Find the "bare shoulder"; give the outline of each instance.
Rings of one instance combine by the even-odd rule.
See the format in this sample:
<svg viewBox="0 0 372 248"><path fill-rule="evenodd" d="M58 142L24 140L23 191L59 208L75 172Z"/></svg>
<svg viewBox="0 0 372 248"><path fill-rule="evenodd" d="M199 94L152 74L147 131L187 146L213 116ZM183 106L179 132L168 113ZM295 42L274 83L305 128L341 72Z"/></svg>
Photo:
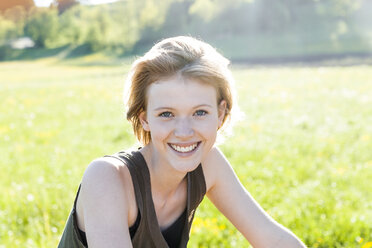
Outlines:
<svg viewBox="0 0 372 248"><path fill-rule="evenodd" d="M92 161L88 166L84 174L81 185L81 191L83 199L91 198L95 201L99 201L104 199L106 202L108 197L112 196L112 200L116 201L120 201L131 202L131 196L134 196L134 192L132 180L127 166L120 160L113 157L102 157ZM124 195L126 199L123 199ZM85 205L83 202L83 207Z"/></svg>
<svg viewBox="0 0 372 248"><path fill-rule="evenodd" d="M113 182L110 180L114 180L114 182L118 182L122 180L128 172L127 166L123 162L118 159L111 157L102 157L92 161L88 166L84 174L82 182L83 185L90 185L91 183L96 184L102 184L102 186L106 185L106 182Z"/></svg>
<svg viewBox="0 0 372 248"><path fill-rule="evenodd" d="M232 170L230 165L228 161L221 150L217 147L213 147L206 158L202 163L204 175L206 180L207 192L210 190L219 178L219 175L223 175L226 170Z"/></svg>
<svg viewBox="0 0 372 248"><path fill-rule="evenodd" d="M118 159L111 157L102 157L91 162L88 166L84 174L81 184L81 192L78 199L77 214L79 227L87 233L88 241L98 244L107 239L116 240L121 240L120 233L124 233L128 232L128 217L132 208L134 195L132 183L129 171L126 165Z"/></svg>
<svg viewBox="0 0 372 248"><path fill-rule="evenodd" d="M93 194L96 199L100 199L100 196L105 194L112 193L122 194L125 189L131 186L131 178L127 166L123 162L118 159L111 157L103 157L94 160L89 164L84 174L81 185L81 189L83 194Z"/></svg>
<svg viewBox="0 0 372 248"><path fill-rule="evenodd" d="M203 165L208 166L214 166L211 164L216 164L217 162L218 166L221 166L226 165L226 163L228 163L222 151L217 147L213 147L209 153L208 154L208 155L203 163Z"/></svg>

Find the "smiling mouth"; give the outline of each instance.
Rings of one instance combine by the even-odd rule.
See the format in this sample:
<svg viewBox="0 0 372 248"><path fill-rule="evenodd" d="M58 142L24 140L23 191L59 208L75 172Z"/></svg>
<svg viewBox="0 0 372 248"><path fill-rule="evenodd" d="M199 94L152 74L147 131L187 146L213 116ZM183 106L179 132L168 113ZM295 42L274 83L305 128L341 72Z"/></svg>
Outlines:
<svg viewBox="0 0 372 248"><path fill-rule="evenodd" d="M169 146L174 150L181 153L188 153L194 151L198 147L201 142L197 142L186 146L184 145L178 145L169 143Z"/></svg>

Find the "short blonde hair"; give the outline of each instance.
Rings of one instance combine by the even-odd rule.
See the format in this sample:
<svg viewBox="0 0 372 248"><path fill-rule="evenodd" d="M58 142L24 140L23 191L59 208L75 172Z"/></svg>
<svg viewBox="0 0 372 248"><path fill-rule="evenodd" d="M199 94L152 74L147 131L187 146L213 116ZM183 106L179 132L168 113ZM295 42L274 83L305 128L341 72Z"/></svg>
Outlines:
<svg viewBox="0 0 372 248"><path fill-rule="evenodd" d="M127 108L127 120L131 122L135 134L137 138L143 145L147 145L151 140L150 132L145 131L142 126L139 117L141 112L146 111L147 103L147 99L146 95L149 85L161 79L169 77L178 74L186 78L192 79L213 86L217 92L217 105L224 99L226 102L226 109L224 118L221 127L231 116L231 111L233 104L233 99L232 88L233 80L230 70L228 69L229 61L208 44L192 37L179 36L171 38L165 39L154 45L144 56L137 59L134 63L127 79L127 98L126 102Z"/></svg>

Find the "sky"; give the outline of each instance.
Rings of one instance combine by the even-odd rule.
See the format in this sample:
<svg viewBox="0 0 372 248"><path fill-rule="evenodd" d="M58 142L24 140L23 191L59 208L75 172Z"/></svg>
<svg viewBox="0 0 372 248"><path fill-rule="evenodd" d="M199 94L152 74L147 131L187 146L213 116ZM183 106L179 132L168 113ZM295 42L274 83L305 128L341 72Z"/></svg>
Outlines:
<svg viewBox="0 0 372 248"><path fill-rule="evenodd" d="M82 0L78 2L81 2L83 4L100 4L114 2L118 0ZM52 0L34 0L36 6L41 7L46 7L50 6L50 4L54 1Z"/></svg>

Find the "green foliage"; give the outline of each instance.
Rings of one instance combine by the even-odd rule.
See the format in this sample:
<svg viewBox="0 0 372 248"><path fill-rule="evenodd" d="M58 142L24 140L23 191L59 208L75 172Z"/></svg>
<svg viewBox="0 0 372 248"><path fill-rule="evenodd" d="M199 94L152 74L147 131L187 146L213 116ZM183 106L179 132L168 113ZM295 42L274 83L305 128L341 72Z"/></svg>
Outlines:
<svg viewBox="0 0 372 248"><path fill-rule="evenodd" d="M64 12L68 9L72 7L77 4L79 3L75 0L54 0L54 4L57 6L59 13L63 13Z"/></svg>
<svg viewBox="0 0 372 248"><path fill-rule="evenodd" d="M7 59L12 54L12 50L10 46L9 41L17 38L23 36L23 31L26 19L26 12L24 7L20 6L15 6L17 7L9 8L3 12L3 15L0 15L0 60Z"/></svg>
<svg viewBox="0 0 372 248"><path fill-rule="evenodd" d="M85 43L95 52L103 48L108 42L110 33L109 32L109 27L111 23L110 20L109 15L106 10L101 11L100 9L92 9L94 10L90 11L88 15L84 15L83 19L89 23L88 29L87 36L85 40Z"/></svg>
<svg viewBox="0 0 372 248"><path fill-rule="evenodd" d="M315 1L315 3L318 13L325 17L342 18L346 18L361 7L362 2L365 2L362 0L331 0L323 1L325 0L321 1Z"/></svg>
<svg viewBox="0 0 372 248"><path fill-rule="evenodd" d="M372 174L372 132L371 128L372 66L335 67L253 68L239 66L233 71L239 96L239 105L246 115L245 119L234 126L234 134L220 146L235 170L242 183L269 214L300 237L310 247L335 247L360 248L372 241L372 215L370 181ZM80 59L59 62L51 59L43 60L1 63L0 106L0 155L2 159L0 166L0 247L56 247L74 199L77 188L87 164L97 157L131 147L135 142L130 125L124 120L122 100L123 77L129 68L129 62L91 55ZM196 213L188 247L250 247L244 238L206 198Z"/></svg>
<svg viewBox="0 0 372 248"><path fill-rule="evenodd" d="M16 6L3 11L3 15L0 15L0 44L4 43L9 40L19 37L23 36L23 31L27 16L27 14L26 9L22 6Z"/></svg>
<svg viewBox="0 0 372 248"><path fill-rule="evenodd" d="M87 34L87 25L88 25L87 21L82 18L83 10L81 6L75 6L70 9L62 14L59 18L59 22L60 42L63 44L69 44L74 46L82 44L86 38Z"/></svg>
<svg viewBox="0 0 372 248"><path fill-rule="evenodd" d="M15 23L0 16L0 44L4 43L7 40L13 37L15 35L13 35L16 29L15 24Z"/></svg>
<svg viewBox="0 0 372 248"><path fill-rule="evenodd" d="M83 14L83 19L90 25L87 25L87 35L84 43L88 44L91 47L92 51L96 51L104 49L109 50L111 49L121 51L129 51L138 39L138 31L137 24L133 15L130 10L132 8L131 3L115 6L106 6L98 8L93 8Z"/></svg>
<svg viewBox="0 0 372 248"><path fill-rule="evenodd" d="M121 53L131 50L133 46L139 39L139 22L137 21L139 14L137 7L131 0L127 2L121 2L113 5L93 6L89 7L80 5L72 7L63 13L60 17L60 25L61 39L63 44L78 45L87 44L91 51L96 52L102 50L112 50Z"/></svg>
<svg viewBox="0 0 372 248"><path fill-rule="evenodd" d="M58 29L59 28L58 13L56 9L35 9L30 13L30 16L25 27L25 34L33 39L36 45L40 47L52 47L57 39Z"/></svg>
<svg viewBox="0 0 372 248"><path fill-rule="evenodd" d="M232 56L229 58L248 59L259 57L267 57L268 52L273 50L274 56L287 53L291 56L315 55L333 52L338 53L358 51L370 52L372 46L370 39L372 18L370 14L372 5L369 1L363 0L352 1L348 0L233 0L229 1L221 0L166 0L162 1L148 0L138 0L120 1L109 4L96 6L78 5L75 0L55 0L50 8L34 8L30 11L26 6L18 5L1 12L0 27L0 42L5 43L13 39L26 35L34 39L38 47L53 48L64 46L70 46L72 51L74 47L83 46L90 52L104 51L120 55L141 52L152 46L157 41L166 37L178 35L190 35L199 37L222 48L230 47L234 50L224 50Z"/></svg>

